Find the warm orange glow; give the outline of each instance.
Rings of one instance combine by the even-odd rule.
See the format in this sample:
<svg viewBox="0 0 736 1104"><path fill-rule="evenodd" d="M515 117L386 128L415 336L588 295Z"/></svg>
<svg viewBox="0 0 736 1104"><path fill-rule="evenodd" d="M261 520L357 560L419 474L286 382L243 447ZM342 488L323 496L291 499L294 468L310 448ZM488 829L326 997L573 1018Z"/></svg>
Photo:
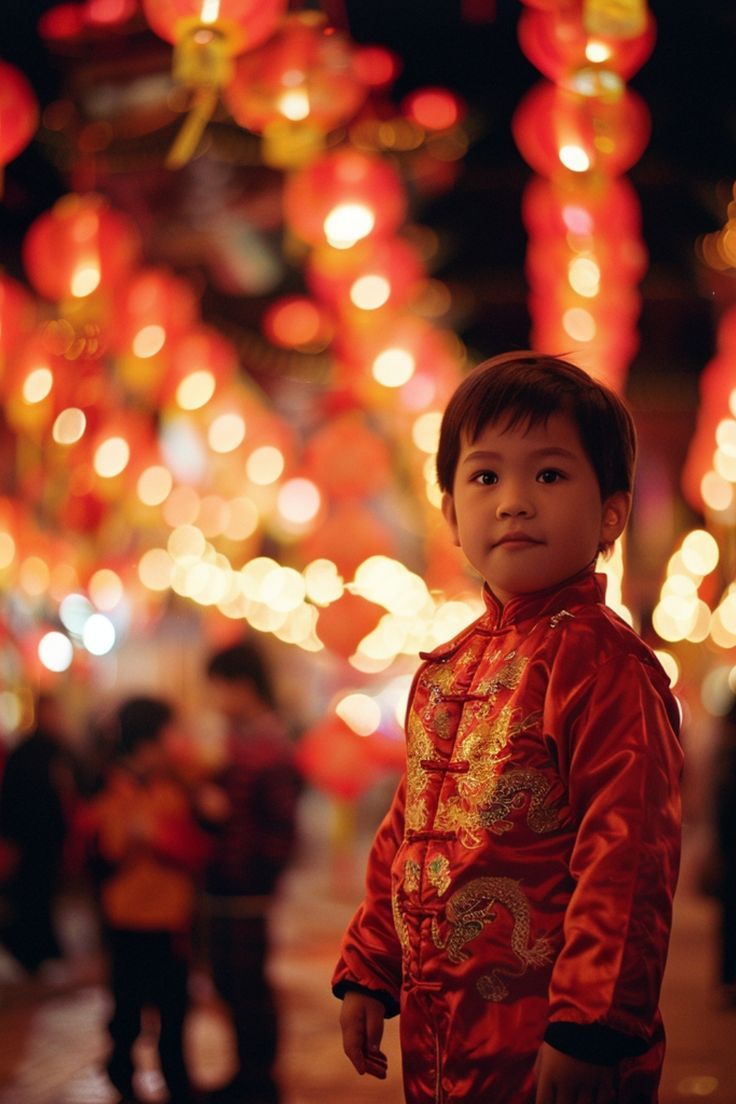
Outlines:
<svg viewBox="0 0 736 1104"><path fill-rule="evenodd" d="M407 115L420 126L431 131L449 129L457 124L463 113L459 98L445 88L427 88L418 90L410 94L404 102L404 110Z"/></svg>

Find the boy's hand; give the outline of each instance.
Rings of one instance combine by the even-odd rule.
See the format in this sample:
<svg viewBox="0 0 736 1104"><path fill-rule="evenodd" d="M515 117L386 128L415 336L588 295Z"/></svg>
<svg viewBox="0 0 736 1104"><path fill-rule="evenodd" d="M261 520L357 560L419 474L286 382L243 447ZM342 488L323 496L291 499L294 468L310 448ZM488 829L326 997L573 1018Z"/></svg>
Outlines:
<svg viewBox="0 0 736 1104"><path fill-rule="evenodd" d="M360 992L349 991L344 996L340 1018L343 1040L343 1050L359 1074L368 1074L380 1079L385 1079L387 1074L387 1058L380 1049L385 1013L383 1004L378 1000Z"/></svg>
<svg viewBox="0 0 736 1104"><path fill-rule="evenodd" d="M538 1056L536 1068L537 1086L535 1104L614 1104L613 1085L613 1074L610 1068L578 1060L559 1051L543 1042Z"/></svg>

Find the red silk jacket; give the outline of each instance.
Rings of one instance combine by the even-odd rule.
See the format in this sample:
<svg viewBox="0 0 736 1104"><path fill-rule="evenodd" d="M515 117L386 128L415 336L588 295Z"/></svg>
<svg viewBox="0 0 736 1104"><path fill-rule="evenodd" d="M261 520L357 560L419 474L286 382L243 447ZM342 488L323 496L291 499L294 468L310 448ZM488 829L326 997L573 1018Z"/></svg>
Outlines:
<svg viewBox="0 0 736 1104"><path fill-rule="evenodd" d="M425 655L416 674L407 715L407 768L392 805L377 834L368 864L366 897L346 933L333 983L336 996L356 987L382 999L389 1015L399 1012L407 1104L526 1104L534 1099L534 1062L542 1040L573 1056L614 1067L620 1104L654 1103L665 1043L657 1004L668 944L680 842L678 711L665 674L651 650L603 601L605 578L588 569L559 588L511 599L504 608L486 591L486 613L451 642Z"/></svg>

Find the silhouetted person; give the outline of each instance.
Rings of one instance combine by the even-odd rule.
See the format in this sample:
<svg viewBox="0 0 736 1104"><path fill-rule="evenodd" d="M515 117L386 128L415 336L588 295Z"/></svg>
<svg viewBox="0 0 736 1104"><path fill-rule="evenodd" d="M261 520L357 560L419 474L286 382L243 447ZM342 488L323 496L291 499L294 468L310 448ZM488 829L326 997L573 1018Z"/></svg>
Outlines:
<svg viewBox="0 0 736 1104"><path fill-rule="evenodd" d="M295 835L295 815L300 782L294 763L292 746L276 710L268 673L260 652L248 642L214 653L207 668L215 706L228 724L227 758L218 782L228 797L229 812L215 836L214 851L208 868L206 901L212 975L217 990L231 1011L237 1046L238 1071L230 1084L213 1093L213 1100L238 1104L273 1104L280 1099L273 1071L278 1045L277 1010L266 972L268 953L268 910L278 879L291 856Z"/></svg>
<svg viewBox="0 0 736 1104"><path fill-rule="evenodd" d="M159 1051L161 1069L173 1104L186 1104L191 1098L191 1085L184 1057L183 1032L188 1005L188 978L192 919L196 892L196 873L202 869L207 851L207 840L194 818L189 794L170 770L166 740L177 720L168 704L154 698L142 697L128 699L118 710L118 752L100 793L90 804L85 817L93 872L99 888L100 906L109 946L114 1010L109 1025L112 1048L107 1064L108 1076L124 1102L135 1101L133 1047L141 1028L143 1006L154 1006L160 1014Z"/></svg>
<svg viewBox="0 0 736 1104"><path fill-rule="evenodd" d="M723 720L715 763L714 792L715 839L717 851L717 883L714 888L721 907L719 938L719 970L723 1001L726 1006L736 1007L736 700Z"/></svg>
<svg viewBox="0 0 736 1104"><path fill-rule="evenodd" d="M37 701L35 727L8 755L0 788L0 833L13 857L5 891L8 912L1 936L4 945L23 968L34 974L45 961L63 957L54 926L53 910L61 876L65 842L75 796L73 761L65 742L65 728L56 703L52 697L42 696Z"/></svg>

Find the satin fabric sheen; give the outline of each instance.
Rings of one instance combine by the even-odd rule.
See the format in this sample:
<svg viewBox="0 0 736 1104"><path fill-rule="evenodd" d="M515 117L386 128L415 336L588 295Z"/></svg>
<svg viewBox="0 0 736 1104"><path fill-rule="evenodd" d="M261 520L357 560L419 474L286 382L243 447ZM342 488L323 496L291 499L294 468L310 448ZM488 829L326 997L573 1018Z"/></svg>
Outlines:
<svg viewBox="0 0 736 1104"><path fill-rule="evenodd" d="M391 1013L399 1008L404 1082L407 1104L526 1104L534 1099L534 1063L548 1024L600 1025L645 1051L615 1064L619 1104L654 1104L665 1045L658 1001L667 950L680 843L678 711L662 667L642 640L603 603L605 578L587 570L559 588L513 599L502 608L487 591L485 615L451 642L426 655L415 677L407 715L407 769L374 842L368 865L366 896L345 935L333 986L354 985L382 993Z"/></svg>

